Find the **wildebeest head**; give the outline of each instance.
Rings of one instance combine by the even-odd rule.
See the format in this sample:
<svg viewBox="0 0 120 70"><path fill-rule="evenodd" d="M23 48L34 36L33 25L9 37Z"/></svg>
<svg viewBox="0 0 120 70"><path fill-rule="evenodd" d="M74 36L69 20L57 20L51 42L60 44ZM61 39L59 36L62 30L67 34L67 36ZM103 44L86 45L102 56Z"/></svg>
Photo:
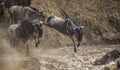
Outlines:
<svg viewBox="0 0 120 70"><path fill-rule="evenodd" d="M32 24L33 24L35 33L37 33L38 35L40 35L39 37L42 37L43 32L41 28L42 27L42 24L41 23L40 24L38 20L34 20ZM41 34L41 35L40 35Z"/></svg>
<svg viewBox="0 0 120 70"><path fill-rule="evenodd" d="M65 11L62 9L61 12L63 16L64 16L67 23L69 23L69 25L67 25L67 26L71 32L70 31L71 35L74 34L76 39L77 39L77 47L79 47L81 40L82 42L83 34L83 28L80 26L78 26L76 21L71 18L71 17L67 15Z"/></svg>
<svg viewBox="0 0 120 70"><path fill-rule="evenodd" d="M45 21L45 16L43 12L35 9L32 10L35 10L31 12L29 16L30 20L34 22L36 22L40 24L43 24Z"/></svg>

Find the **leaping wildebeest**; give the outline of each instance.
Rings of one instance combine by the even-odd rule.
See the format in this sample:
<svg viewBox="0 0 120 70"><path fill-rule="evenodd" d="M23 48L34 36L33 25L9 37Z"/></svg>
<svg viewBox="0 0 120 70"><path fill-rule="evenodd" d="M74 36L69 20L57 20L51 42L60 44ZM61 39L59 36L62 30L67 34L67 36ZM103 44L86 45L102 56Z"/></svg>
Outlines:
<svg viewBox="0 0 120 70"><path fill-rule="evenodd" d="M19 24L13 24L9 26L8 31L8 37L10 40L11 44L15 46L16 45L20 43L21 42L26 43L30 38L34 38L35 42L35 46L37 47L40 42L39 39L41 36L42 38L43 30L40 28L41 24L36 22L32 22L32 21L26 18L24 19L23 19L19 22L17 23ZM38 40L39 41L36 41L36 37Z"/></svg>
<svg viewBox="0 0 120 70"><path fill-rule="evenodd" d="M56 16L52 16L48 17L47 23L45 25L51 28L53 28L57 30L61 33L67 35L72 41L74 45L74 52L78 51L76 49L76 45L74 37L74 34L76 39L77 39L77 47L81 46L80 45L81 40L82 42L83 34L83 30L81 26L79 26L75 23L78 23L71 18L71 17L66 14L64 10L61 11L62 15L66 18L64 19Z"/></svg>
<svg viewBox="0 0 120 70"><path fill-rule="evenodd" d="M12 24L16 23L23 18L27 18L32 21L36 20L37 21L41 23L44 23L45 19L45 15L44 15L43 11L40 11L35 8L27 6L23 7L24 6L11 6L13 7L9 8L9 10L8 10L10 14L10 17L9 22L11 19L12 22L10 23L14 23Z"/></svg>

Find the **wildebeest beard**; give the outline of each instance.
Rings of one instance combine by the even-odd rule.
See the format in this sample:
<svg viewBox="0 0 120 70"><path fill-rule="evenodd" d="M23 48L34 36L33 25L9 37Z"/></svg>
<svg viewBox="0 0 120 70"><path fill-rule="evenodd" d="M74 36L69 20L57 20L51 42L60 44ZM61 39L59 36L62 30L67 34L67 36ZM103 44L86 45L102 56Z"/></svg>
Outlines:
<svg viewBox="0 0 120 70"><path fill-rule="evenodd" d="M24 38L29 37L29 34L30 36L33 32L34 28L31 21L27 19L23 19L21 22L21 23L15 31L18 38Z"/></svg>

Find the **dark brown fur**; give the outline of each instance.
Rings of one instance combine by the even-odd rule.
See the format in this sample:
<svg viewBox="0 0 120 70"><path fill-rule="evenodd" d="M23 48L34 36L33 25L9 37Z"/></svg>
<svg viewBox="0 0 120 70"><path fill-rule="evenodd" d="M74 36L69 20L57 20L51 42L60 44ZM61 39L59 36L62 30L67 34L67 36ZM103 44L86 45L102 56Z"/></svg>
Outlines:
<svg viewBox="0 0 120 70"><path fill-rule="evenodd" d="M34 38L35 42L35 46L37 47L39 43L40 43L39 38L42 37L43 32L41 28L38 26L37 25L37 30L36 28L35 30L36 26L34 26L32 22L28 19L22 19L19 24L15 24L11 25L8 29L8 35L11 41L13 41L13 45L15 45L19 43L19 41L23 41L21 42L26 43L30 38ZM14 41L15 39L15 43Z"/></svg>

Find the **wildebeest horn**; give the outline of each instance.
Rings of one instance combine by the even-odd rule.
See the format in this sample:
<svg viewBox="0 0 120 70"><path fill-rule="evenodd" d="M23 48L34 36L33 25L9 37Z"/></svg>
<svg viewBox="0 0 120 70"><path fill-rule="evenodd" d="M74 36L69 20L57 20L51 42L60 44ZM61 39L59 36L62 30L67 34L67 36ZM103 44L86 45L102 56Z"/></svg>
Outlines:
<svg viewBox="0 0 120 70"><path fill-rule="evenodd" d="M66 18L68 18L74 22L75 22L71 17L67 15L65 11L62 9L61 10L62 15Z"/></svg>
<svg viewBox="0 0 120 70"><path fill-rule="evenodd" d="M61 9L61 12L64 17L67 18L69 17L63 9Z"/></svg>

